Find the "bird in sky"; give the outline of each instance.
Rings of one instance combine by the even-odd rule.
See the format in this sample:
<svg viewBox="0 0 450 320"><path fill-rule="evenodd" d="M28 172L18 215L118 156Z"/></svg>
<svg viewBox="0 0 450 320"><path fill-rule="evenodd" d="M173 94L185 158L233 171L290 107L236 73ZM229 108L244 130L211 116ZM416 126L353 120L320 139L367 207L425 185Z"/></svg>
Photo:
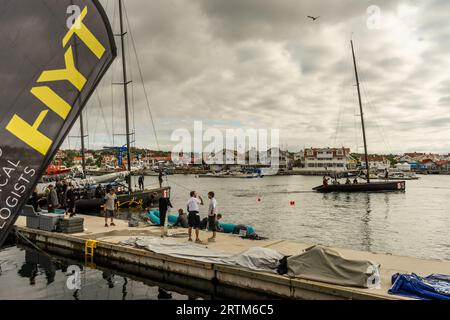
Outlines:
<svg viewBox="0 0 450 320"><path fill-rule="evenodd" d="M321 17L319 16L315 17L311 16L307 16L307 18L313 19L311 20L314 21L318 19L319 18Z"/></svg>

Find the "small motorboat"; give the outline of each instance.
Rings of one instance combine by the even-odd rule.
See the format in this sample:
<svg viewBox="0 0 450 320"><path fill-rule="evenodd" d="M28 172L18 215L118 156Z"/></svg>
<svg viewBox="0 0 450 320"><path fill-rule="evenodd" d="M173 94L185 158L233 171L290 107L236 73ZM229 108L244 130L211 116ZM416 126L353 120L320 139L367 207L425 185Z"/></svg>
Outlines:
<svg viewBox="0 0 450 320"><path fill-rule="evenodd" d="M419 179L414 172L394 171L393 172L389 172L388 179L386 180L417 180ZM385 175L382 173L380 174L379 174L377 178L382 180L385 179Z"/></svg>
<svg viewBox="0 0 450 320"><path fill-rule="evenodd" d="M71 171L71 169L64 166L61 166L49 165L46 170L44 174L46 176L53 176L58 175L69 174Z"/></svg>

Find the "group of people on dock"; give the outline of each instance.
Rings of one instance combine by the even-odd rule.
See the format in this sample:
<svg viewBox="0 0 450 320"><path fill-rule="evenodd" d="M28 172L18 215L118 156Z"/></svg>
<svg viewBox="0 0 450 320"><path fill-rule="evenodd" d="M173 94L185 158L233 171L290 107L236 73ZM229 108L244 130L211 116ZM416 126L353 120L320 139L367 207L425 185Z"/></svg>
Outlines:
<svg viewBox="0 0 450 320"><path fill-rule="evenodd" d="M216 232L221 230L219 222L223 215L217 213L217 201L215 198L215 194L212 190L208 194L209 203L208 212L208 217L202 220L200 217L200 206L204 206L204 199L195 191L190 191L190 197L187 202L187 215L181 207L178 211L178 218L173 226L175 227L179 226L188 228L189 241L193 241L192 234L195 230L195 243L204 243L199 239L200 229L206 229L206 226L212 232L212 236L208 238L208 242L216 242ZM159 205L161 236L163 237L167 234L165 230L165 223L169 207L173 208L170 198L165 195L159 198Z"/></svg>
<svg viewBox="0 0 450 320"><path fill-rule="evenodd" d="M65 209L71 217L75 215L75 204L76 198L75 189L72 183L65 180L57 182L53 184L48 185L45 190L43 196L39 196L37 188L35 188L29 200L28 204L32 206L36 212L41 211L40 205L42 200L46 202L47 210L50 213L54 213L56 209Z"/></svg>
<svg viewBox="0 0 450 320"><path fill-rule="evenodd" d="M200 229L207 229L212 232L212 236L208 238L208 242L216 242L216 233L222 231L219 222L223 215L217 213L217 202L214 191L208 192L209 205L208 210L208 216L202 220L200 217L200 206L205 205L203 198L195 191L190 191L190 197L187 202L187 214L181 207L178 211L178 216L176 222L172 225L175 227L181 227L188 228L189 241L193 241L192 234L195 230L195 243L204 243L199 239ZM105 227L114 226L115 206L117 198L114 188L111 188L104 196ZM158 205L161 233L161 237L167 236L166 225L167 213L173 206L168 195L167 191L164 191L162 196L158 200ZM157 196L157 194L152 194L153 200L150 199L148 204L143 207L150 208ZM108 219L110 219L110 223L108 225Z"/></svg>
<svg viewBox="0 0 450 320"><path fill-rule="evenodd" d="M193 241L192 236L192 229L195 229L196 243L202 243L199 237L199 231L202 226L208 225L211 232L212 230L212 237L208 238L208 242L215 242L216 238L216 233L220 228L219 221L222 216L217 213L217 201L215 198L215 194L212 190L208 194L208 199L210 200L208 210L208 217L203 220L207 219L206 223L201 221L199 212L200 210L200 206L205 204L202 197L198 195L196 191L191 191L189 200L187 201L188 221L188 227L189 241Z"/></svg>

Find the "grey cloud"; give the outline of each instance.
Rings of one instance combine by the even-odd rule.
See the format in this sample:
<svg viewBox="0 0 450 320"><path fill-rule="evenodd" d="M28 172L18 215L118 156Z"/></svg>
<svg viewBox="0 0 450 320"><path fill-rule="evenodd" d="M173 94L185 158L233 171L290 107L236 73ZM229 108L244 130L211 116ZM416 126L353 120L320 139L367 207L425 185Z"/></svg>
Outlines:
<svg viewBox="0 0 450 320"><path fill-rule="evenodd" d="M125 2L136 42L161 144L167 149L171 147L170 133L181 126L192 130L193 120L203 120L207 126L221 127L238 119L243 126L262 128L280 128L283 141L296 150L305 145L325 146L334 143L348 145L353 148L362 144L359 123L355 83L349 43L352 32L363 86L363 99L368 126L369 148L372 152L398 152L423 149L448 151L446 115L450 85L446 70L450 68L449 52L448 1L404 0L354 1L272 0L199 0L192 1L134 0ZM101 97L107 120L102 122L97 101L92 101L88 113L97 132L119 131L124 127L123 118L119 112L121 103L119 90L114 97L115 130L109 117L112 113L110 86L111 79L109 74L102 86ZM154 139L135 61L131 59L134 87L134 105L138 145L155 148ZM377 4L382 9L383 25L382 30L370 30L366 28L367 6ZM108 12L117 27L117 17L113 20L114 1L108 1ZM315 22L311 22L305 15L318 15L322 17ZM116 67L114 73L115 82L121 78ZM410 12L402 13L400 8L416 8ZM219 126L217 120L225 125Z"/></svg>

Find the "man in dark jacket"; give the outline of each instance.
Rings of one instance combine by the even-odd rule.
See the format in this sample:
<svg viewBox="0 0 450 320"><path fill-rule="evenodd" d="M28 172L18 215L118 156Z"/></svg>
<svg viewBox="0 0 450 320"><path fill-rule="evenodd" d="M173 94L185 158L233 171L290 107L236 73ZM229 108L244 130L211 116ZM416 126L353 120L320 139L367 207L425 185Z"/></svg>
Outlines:
<svg viewBox="0 0 450 320"><path fill-rule="evenodd" d="M158 179L160 187L161 188L162 188L163 180L163 173L162 169L159 170Z"/></svg>
<svg viewBox="0 0 450 320"><path fill-rule="evenodd" d="M57 193L54 186L53 185L49 185L48 188L49 188L49 192L47 196L47 202L48 212L50 213L54 213L56 208L60 207L59 206L59 202Z"/></svg>
<svg viewBox="0 0 450 320"><path fill-rule="evenodd" d="M143 173L139 176L138 180L139 188L140 190L144 190L144 181L145 177Z"/></svg>
<svg viewBox="0 0 450 320"><path fill-rule="evenodd" d="M66 199L67 211L71 217L75 216L75 193L73 185L69 185L66 194Z"/></svg>
<svg viewBox="0 0 450 320"><path fill-rule="evenodd" d="M161 237L164 237L166 234L165 230L164 230L167 212L169 207L173 209L173 207L170 201L170 198L168 197L166 192L164 192L163 196L159 198L159 203L160 221L161 233Z"/></svg>
<svg viewBox="0 0 450 320"><path fill-rule="evenodd" d="M39 197L38 195L37 188L34 189L29 202L33 207L36 213L40 211L39 206Z"/></svg>
<svg viewBox="0 0 450 320"><path fill-rule="evenodd" d="M103 191L102 185L100 184L96 187L95 192L95 198L98 199L103 199L105 195ZM109 194L109 191L108 192Z"/></svg>

